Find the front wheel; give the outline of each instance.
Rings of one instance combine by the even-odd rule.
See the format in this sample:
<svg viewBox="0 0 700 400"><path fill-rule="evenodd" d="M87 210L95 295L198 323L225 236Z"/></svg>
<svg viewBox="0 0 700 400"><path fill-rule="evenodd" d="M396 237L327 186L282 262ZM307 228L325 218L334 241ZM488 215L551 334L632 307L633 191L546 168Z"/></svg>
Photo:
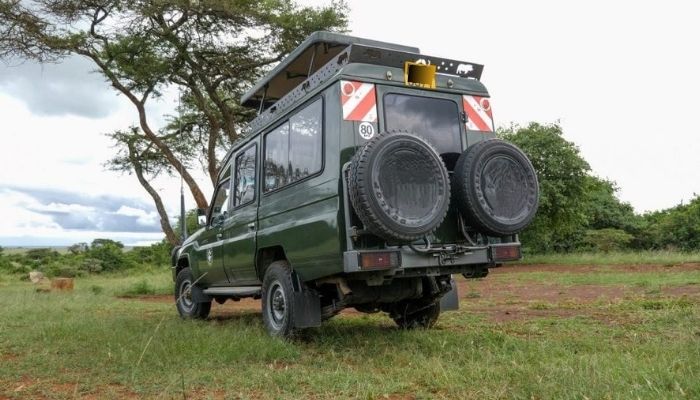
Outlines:
<svg viewBox="0 0 700 400"><path fill-rule="evenodd" d="M262 315L264 324L267 331L271 336L286 338L293 336L294 332L294 318L293 289L291 269L288 263L279 261L271 264L268 268L263 279L262 294Z"/></svg>
<svg viewBox="0 0 700 400"><path fill-rule="evenodd" d="M211 302L195 302L192 296L192 286L194 281L191 269L188 267L183 269L177 274L175 288L175 298L177 310L181 317L185 319L205 319L209 314L211 307Z"/></svg>
<svg viewBox="0 0 700 400"><path fill-rule="evenodd" d="M402 329L430 328L434 326L438 319L440 314L440 302L430 303L426 303L422 301L408 301L397 304L392 311L390 315L397 325Z"/></svg>

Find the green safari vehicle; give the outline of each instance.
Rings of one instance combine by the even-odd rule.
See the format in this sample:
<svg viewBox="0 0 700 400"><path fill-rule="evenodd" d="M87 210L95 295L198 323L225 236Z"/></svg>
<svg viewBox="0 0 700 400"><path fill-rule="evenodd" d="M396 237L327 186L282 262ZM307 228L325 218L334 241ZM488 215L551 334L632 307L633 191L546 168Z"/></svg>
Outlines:
<svg viewBox="0 0 700 400"><path fill-rule="evenodd" d="M213 301L220 303L249 297L261 299L263 324L272 336L289 337L300 329L317 326L349 306L363 313L386 312L401 328L432 327L442 311L458 309L458 296L453 274L461 274L467 278L485 277L490 267L522 258L518 234L533 220L538 204L538 181L530 160L515 146L495 138L489 93L480 81L483 65L424 55L416 48L325 32L314 33L241 98L242 104L260 111L224 158L209 210L203 211L202 227L172 252L172 265L177 310L183 318L207 318Z"/></svg>

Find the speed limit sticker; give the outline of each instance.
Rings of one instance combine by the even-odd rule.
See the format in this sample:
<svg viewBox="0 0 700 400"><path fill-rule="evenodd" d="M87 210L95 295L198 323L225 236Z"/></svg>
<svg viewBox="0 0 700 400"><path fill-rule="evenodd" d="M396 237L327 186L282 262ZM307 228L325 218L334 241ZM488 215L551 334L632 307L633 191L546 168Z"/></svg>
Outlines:
<svg viewBox="0 0 700 400"><path fill-rule="evenodd" d="M369 122L363 122L359 124L358 128L358 132L360 136L364 139L368 140L372 138L373 137L375 133L374 126Z"/></svg>

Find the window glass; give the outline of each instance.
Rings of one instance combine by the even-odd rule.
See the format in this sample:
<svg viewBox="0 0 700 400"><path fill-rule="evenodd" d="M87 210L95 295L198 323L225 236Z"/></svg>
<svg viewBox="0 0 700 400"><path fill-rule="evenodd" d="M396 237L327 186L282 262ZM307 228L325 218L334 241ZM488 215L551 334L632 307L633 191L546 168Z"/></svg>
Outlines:
<svg viewBox="0 0 700 400"><path fill-rule="evenodd" d="M319 99L290 118L290 120L265 136L264 192L268 192L284 186L319 172L322 167L322 100Z"/></svg>
<svg viewBox="0 0 700 400"><path fill-rule="evenodd" d="M230 181L227 180L219 184L212 206L211 221L213 221L217 216L223 215L225 219L229 214L229 207L230 185L229 186Z"/></svg>
<svg viewBox="0 0 700 400"><path fill-rule="evenodd" d="M291 180L296 181L320 171L322 166L322 150L321 152L322 140L321 128L322 120L322 106L320 99L290 118L290 150L289 157L291 168Z"/></svg>
<svg viewBox="0 0 700 400"><path fill-rule="evenodd" d="M395 94L387 94L384 98L385 117L387 130L405 130L423 137L436 147L439 153L443 155L450 153L461 153L460 130L460 116L457 104L451 100Z"/></svg>
<svg viewBox="0 0 700 400"><path fill-rule="evenodd" d="M236 157L235 166L235 178L234 187L235 191L234 196L234 207L240 205L248 203L254 200L255 196L256 174L256 154L257 146L252 146Z"/></svg>
<svg viewBox="0 0 700 400"><path fill-rule="evenodd" d="M265 136L265 169L264 173L265 179L264 188L265 192L273 190L285 185L289 182L289 159L288 155L289 147L289 124L285 123Z"/></svg>

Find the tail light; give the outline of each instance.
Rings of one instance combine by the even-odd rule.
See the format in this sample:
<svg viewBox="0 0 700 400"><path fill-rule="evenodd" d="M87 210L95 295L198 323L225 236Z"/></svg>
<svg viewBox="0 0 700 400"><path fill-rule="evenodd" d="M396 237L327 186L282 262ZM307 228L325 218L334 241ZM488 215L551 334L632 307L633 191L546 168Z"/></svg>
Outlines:
<svg viewBox="0 0 700 400"><path fill-rule="evenodd" d="M400 266L400 256L399 252L392 251L386 252L376 252L364 252L359 254L359 264L361 269L375 269L394 268Z"/></svg>
<svg viewBox="0 0 700 400"><path fill-rule="evenodd" d="M519 244L503 244L501 245L492 245L491 250L492 257L494 261L513 261L521 259L521 249Z"/></svg>

